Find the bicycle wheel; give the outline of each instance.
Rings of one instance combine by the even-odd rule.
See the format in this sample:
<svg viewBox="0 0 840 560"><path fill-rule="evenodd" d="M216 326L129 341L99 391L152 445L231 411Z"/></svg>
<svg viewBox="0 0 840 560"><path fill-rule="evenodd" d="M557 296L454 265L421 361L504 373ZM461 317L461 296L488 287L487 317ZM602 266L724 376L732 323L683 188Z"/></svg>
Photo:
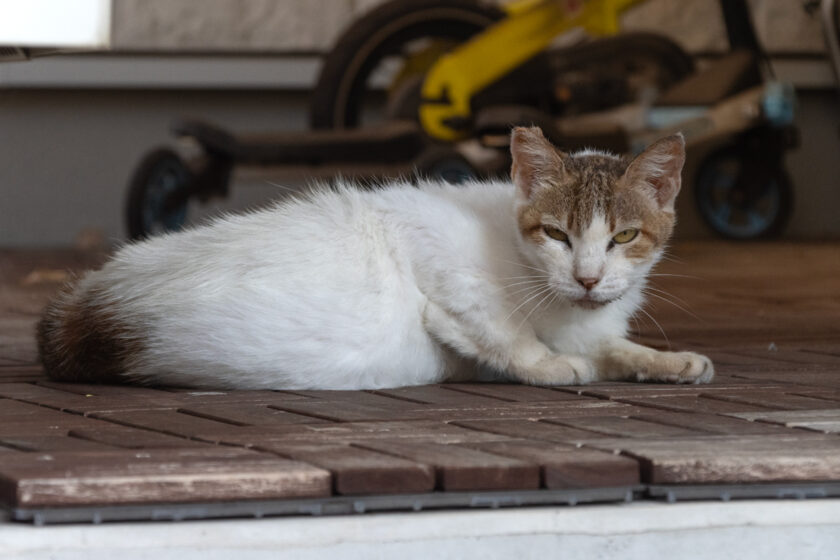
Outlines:
<svg viewBox="0 0 840 560"><path fill-rule="evenodd" d="M389 95L419 100L419 86L421 78L439 56L504 17L504 12L499 8L477 0L393 0L383 4L358 20L344 32L325 59L310 105L310 124L314 129L352 128L361 124L364 105L372 90L376 88L375 78L380 75ZM406 95L406 89L413 90Z"/></svg>

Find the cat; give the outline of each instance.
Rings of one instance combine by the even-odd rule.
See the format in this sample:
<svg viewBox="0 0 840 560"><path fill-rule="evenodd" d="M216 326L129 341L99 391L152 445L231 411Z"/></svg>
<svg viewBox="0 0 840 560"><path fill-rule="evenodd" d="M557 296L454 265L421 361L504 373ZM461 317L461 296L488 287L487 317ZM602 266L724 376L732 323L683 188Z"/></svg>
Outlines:
<svg viewBox="0 0 840 560"><path fill-rule="evenodd" d="M627 341L628 321L641 307L647 274L661 257L674 225L674 202L680 187L685 153L683 136L677 134L657 141L633 160L597 151L563 153L548 142L538 127L517 127L511 135L512 180L462 184L398 182L385 188L363 190L344 185L280 202L267 209L217 219L210 224L124 246L99 270L87 273L49 305L38 327L39 350L47 374L58 381L119 382L225 389L372 389L489 378L546 386L580 384L601 380L651 380L669 382L709 382L715 371L709 358L692 352L661 352Z"/></svg>

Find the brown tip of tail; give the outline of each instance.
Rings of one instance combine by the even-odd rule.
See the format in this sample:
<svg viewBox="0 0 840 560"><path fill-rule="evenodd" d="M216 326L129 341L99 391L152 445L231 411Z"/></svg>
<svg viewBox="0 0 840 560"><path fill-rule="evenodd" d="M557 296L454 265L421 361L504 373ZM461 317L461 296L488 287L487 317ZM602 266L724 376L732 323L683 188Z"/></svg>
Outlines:
<svg viewBox="0 0 840 560"><path fill-rule="evenodd" d="M129 358L140 350L137 340L116 318L115 310L90 290L78 295L76 290L68 288L48 305L37 327L37 342L42 363L48 376L57 381L96 383L117 383L125 381L126 366Z"/></svg>

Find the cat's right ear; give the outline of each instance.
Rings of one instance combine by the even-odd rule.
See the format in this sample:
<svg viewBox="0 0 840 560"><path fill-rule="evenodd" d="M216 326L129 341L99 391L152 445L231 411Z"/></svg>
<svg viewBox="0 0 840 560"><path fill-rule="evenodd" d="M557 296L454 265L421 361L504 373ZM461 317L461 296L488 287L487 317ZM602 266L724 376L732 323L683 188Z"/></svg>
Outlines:
<svg viewBox="0 0 840 560"><path fill-rule="evenodd" d="M519 192L526 199L530 199L533 194L543 188L558 184L564 172L564 166L561 156L556 149L545 137L539 127L515 127L511 134L511 150L512 160L511 177Z"/></svg>

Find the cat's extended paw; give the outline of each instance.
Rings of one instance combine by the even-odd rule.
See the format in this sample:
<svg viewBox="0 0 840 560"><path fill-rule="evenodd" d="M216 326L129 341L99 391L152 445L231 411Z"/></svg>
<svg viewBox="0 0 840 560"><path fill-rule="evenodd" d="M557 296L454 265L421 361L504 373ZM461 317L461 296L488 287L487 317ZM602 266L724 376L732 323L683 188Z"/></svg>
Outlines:
<svg viewBox="0 0 840 560"><path fill-rule="evenodd" d="M596 380L596 372L590 361L582 357L566 355L562 356L554 356L550 359L542 361L535 366L525 375L520 376L521 381L526 384L542 386L581 385L589 383Z"/></svg>
<svg viewBox="0 0 840 560"><path fill-rule="evenodd" d="M675 383L707 383L711 381L714 375L714 366L708 357L692 352L660 352L647 366L638 372L636 376L638 381L657 381Z"/></svg>

